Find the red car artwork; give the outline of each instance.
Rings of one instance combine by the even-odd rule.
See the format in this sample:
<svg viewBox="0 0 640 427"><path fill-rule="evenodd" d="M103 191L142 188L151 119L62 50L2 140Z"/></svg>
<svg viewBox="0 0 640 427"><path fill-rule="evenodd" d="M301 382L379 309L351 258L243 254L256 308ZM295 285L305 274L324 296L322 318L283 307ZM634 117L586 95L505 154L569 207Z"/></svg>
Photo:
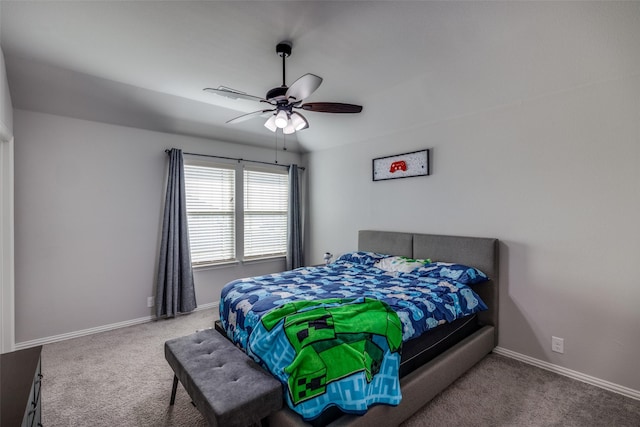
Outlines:
<svg viewBox="0 0 640 427"><path fill-rule="evenodd" d="M402 160L400 161L396 161L391 164L389 171L391 173L395 173L395 172L400 170L402 171L406 171L407 169L406 161Z"/></svg>

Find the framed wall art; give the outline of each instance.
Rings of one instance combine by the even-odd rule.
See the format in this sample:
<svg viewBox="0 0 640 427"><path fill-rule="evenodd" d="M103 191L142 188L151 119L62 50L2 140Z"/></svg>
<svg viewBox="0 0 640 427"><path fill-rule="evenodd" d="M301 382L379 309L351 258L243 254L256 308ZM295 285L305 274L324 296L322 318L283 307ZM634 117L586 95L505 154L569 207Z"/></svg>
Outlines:
<svg viewBox="0 0 640 427"><path fill-rule="evenodd" d="M373 159L372 168L373 176L373 181L387 180L391 179L422 176L430 175L429 164L429 159L430 149L424 150Z"/></svg>

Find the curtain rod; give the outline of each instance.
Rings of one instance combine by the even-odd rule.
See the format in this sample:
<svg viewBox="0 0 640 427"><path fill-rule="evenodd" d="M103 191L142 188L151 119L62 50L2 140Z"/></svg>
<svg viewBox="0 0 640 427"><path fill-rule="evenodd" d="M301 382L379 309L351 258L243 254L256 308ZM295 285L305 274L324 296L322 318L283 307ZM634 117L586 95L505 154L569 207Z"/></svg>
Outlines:
<svg viewBox="0 0 640 427"><path fill-rule="evenodd" d="M292 165L287 164L283 164L268 162L261 161L249 160L241 158L237 158L229 157L214 155L210 155L194 153L183 152L184 155L188 155L204 157L208 157L221 159L232 160L240 162L248 162L275 166L288 167ZM298 167L299 170L305 170L305 167ZM164 153L168 153L171 151L167 148Z"/></svg>

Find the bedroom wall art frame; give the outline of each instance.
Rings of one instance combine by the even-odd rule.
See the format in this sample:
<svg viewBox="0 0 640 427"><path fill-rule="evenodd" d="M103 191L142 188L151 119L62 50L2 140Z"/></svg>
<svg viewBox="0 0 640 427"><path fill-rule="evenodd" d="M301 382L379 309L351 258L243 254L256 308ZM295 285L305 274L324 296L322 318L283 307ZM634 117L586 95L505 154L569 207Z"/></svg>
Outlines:
<svg viewBox="0 0 640 427"><path fill-rule="evenodd" d="M377 181L411 177L430 175L430 168L429 164L430 150L426 149L402 154L376 158L372 159L372 177L373 181Z"/></svg>

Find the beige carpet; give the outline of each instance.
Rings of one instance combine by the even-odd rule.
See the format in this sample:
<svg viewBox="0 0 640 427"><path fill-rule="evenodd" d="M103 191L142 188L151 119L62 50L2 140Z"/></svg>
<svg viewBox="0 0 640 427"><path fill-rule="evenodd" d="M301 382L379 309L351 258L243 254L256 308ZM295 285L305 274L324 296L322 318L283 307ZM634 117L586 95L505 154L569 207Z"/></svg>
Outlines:
<svg viewBox="0 0 640 427"><path fill-rule="evenodd" d="M118 426L172 426L197 427L206 425L183 388L179 385L175 406L169 406L173 374L164 357L163 341L192 333L197 329L212 327L218 310L204 310L174 319L158 321L46 345L43 350L43 424L48 427L75 426L109 427ZM405 423L402 427L439 426L596 426L640 427L640 402L510 359L491 354Z"/></svg>

